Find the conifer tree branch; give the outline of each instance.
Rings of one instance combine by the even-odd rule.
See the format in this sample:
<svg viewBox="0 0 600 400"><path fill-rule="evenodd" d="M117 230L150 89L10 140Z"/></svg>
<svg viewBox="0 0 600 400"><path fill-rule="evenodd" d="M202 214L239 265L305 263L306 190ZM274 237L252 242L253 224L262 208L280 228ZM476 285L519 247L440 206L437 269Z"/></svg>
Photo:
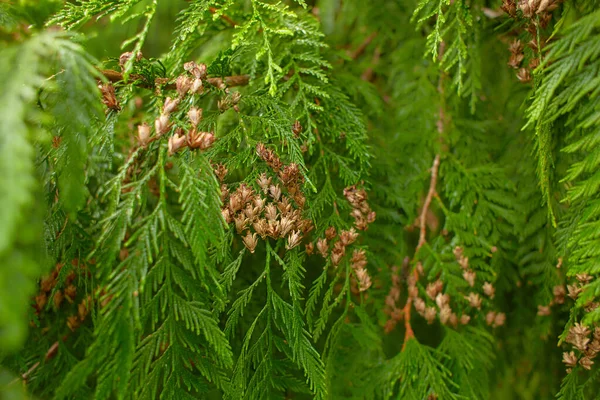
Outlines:
<svg viewBox="0 0 600 400"><path fill-rule="evenodd" d="M222 14L219 17L233 27L240 25L232 19L229 16ZM210 7L209 9L210 13L214 15L218 10L214 7Z"/></svg>
<svg viewBox="0 0 600 400"><path fill-rule="evenodd" d="M231 76L227 76L223 78L217 77L210 77L205 80L213 86L218 86L222 83L229 87L240 86L244 86L248 84L250 79L250 75L235 75ZM121 81L124 79L124 75L120 72L113 70L100 70L103 76L113 83ZM142 82L138 85L145 88L153 88L154 84L146 82L143 76L135 74L131 74L128 78L134 81L138 80ZM171 83L166 86L169 89L175 89L175 83Z"/></svg>
<svg viewBox="0 0 600 400"><path fill-rule="evenodd" d="M435 155L431 171L431 175L429 189L423 204L419 218L419 240L414 253L417 254L422 247L426 243L427 223L427 216L433 197L437 195L437 185L440 160L440 152ZM441 103L439 107L438 118L436 122L437 130L441 141L445 129L444 82L445 73L441 70L438 82L437 90L440 96ZM402 352L406 349L406 344L410 339L414 337L414 332L410 321L413 298L410 294L403 309L403 315L405 323L405 334ZM444 56L445 42L441 41L439 47L439 51L438 56L440 59ZM419 278L419 270L415 267L412 272L412 277L416 285Z"/></svg>
<svg viewBox="0 0 600 400"><path fill-rule="evenodd" d="M436 154L431 170L431 174L430 185L419 219L419 223L420 231L419 240L416 249L417 253L426 242L426 223L428 210L434 195L436 194L436 187L437 183L438 173L440 162L440 154Z"/></svg>

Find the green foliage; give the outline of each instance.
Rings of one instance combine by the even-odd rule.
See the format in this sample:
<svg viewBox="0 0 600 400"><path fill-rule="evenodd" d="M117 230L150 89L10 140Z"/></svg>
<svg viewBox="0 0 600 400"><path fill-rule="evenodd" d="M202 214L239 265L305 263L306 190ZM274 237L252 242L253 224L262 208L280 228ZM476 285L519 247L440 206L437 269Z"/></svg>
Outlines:
<svg viewBox="0 0 600 400"><path fill-rule="evenodd" d="M600 14L596 0L501 2L469 0L350 1L200 0L172 2L158 0L0 1L0 299L0 391L2 398L81 399L575 399L595 398L600 387L596 345L600 346L600 251L600 89Z"/></svg>
<svg viewBox="0 0 600 400"><path fill-rule="evenodd" d="M83 162L86 150L85 130L93 118L98 103L94 78L95 73L89 58L81 47L71 41L69 35L53 33L41 33L20 44L2 47L2 62L0 70L12 77L3 81L0 87L3 93L0 101L3 111L3 127L0 139L1 171L0 183L5 189L0 196L3 206L0 215L0 259L3 265L0 274L0 279L5 302L0 313L0 330L2 338L2 350L13 350L23 343L26 320L27 300L34 292L35 280L47 269L42 247L38 237L41 232L43 210L46 205L40 200L39 175L36 171L34 143L48 143L48 131L61 131L61 136L69 143L64 165L57 167L55 173L59 174L61 198L69 210L75 211L76 206L84 200ZM52 97L63 95L63 101L48 99L49 107L64 107L61 112L54 112L49 109L32 107L39 93ZM77 117L66 122L67 112ZM74 98L78 90L81 94ZM81 174L79 178L73 174Z"/></svg>

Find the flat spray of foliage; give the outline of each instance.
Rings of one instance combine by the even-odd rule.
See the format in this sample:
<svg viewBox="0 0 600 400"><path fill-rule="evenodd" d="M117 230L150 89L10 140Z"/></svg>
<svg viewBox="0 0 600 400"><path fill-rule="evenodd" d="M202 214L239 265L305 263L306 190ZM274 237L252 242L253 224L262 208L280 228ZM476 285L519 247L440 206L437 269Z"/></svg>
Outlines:
<svg viewBox="0 0 600 400"><path fill-rule="evenodd" d="M594 399L600 391L600 44L600 3L595 0L285 0L18 0L0 0L0 396L13 399L539 399Z"/></svg>

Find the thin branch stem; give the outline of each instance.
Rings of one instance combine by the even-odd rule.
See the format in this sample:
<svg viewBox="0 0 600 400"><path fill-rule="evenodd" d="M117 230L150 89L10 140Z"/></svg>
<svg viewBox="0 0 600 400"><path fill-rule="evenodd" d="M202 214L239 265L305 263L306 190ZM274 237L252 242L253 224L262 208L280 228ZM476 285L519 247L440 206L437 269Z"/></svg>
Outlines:
<svg viewBox="0 0 600 400"><path fill-rule="evenodd" d="M250 79L250 75L236 75L232 76L228 76L223 78L217 77L210 77L205 80L211 85L219 87L222 82L228 87L239 86L244 86L248 84ZM124 78L122 73L114 70L100 70L103 76L111 82L116 82L123 81ZM140 81L139 86L146 88L152 89L155 85L146 81L142 75L133 74L128 77L133 81ZM166 89L174 89L176 84L170 83L166 85Z"/></svg>
<svg viewBox="0 0 600 400"><path fill-rule="evenodd" d="M426 245L427 221L427 216L433 197L438 195L436 189L438 178L440 159L439 151L435 156L431 169L429 190L428 190L419 218L419 240L415 250L416 255L425 243ZM441 99L436 126L441 142L445 127L444 77L444 74L441 70L437 89ZM415 337L411 322L411 310L413 299L409 289L409 294L403 309L403 315L405 326L405 335L402 350L403 352L409 339ZM419 269L414 266L411 279L415 286L419 279ZM439 47L439 60L443 55L446 44L442 41Z"/></svg>
<svg viewBox="0 0 600 400"><path fill-rule="evenodd" d="M58 351L59 343L57 340L47 351L45 356L44 361L47 361L56 355L57 351ZM27 381L28 377L39 367L40 363L40 360L32 365L32 367L30 367L28 371L21 375L21 377L23 381Z"/></svg>
<svg viewBox="0 0 600 400"><path fill-rule="evenodd" d="M221 13L220 18L223 20L233 27L237 26L239 24L233 20L228 16ZM209 9L210 13L214 15L218 11L217 8L213 7L210 7Z"/></svg>
<svg viewBox="0 0 600 400"><path fill-rule="evenodd" d="M432 199L436 192L436 188L438 176L439 167L440 163L440 154L436 154L431 170L431 176L429 189L423 205L419 219L419 223L420 231L419 240L416 249L417 253L426 242L426 233L427 215Z"/></svg>
<svg viewBox="0 0 600 400"><path fill-rule="evenodd" d="M373 32L363 40L363 42L351 53L349 55L351 59L355 60L362 55L368 46L373 40L377 35L377 32Z"/></svg>

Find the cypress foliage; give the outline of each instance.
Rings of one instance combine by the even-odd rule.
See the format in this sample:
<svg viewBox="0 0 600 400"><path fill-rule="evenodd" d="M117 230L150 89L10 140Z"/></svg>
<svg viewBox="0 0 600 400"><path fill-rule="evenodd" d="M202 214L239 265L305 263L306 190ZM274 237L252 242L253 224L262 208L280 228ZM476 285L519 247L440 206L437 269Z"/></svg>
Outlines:
<svg viewBox="0 0 600 400"><path fill-rule="evenodd" d="M0 2L0 393L8 398L73 399L593 399L599 392L600 331L600 3L595 0L407 0L403 1L275 0L25 0Z"/></svg>

